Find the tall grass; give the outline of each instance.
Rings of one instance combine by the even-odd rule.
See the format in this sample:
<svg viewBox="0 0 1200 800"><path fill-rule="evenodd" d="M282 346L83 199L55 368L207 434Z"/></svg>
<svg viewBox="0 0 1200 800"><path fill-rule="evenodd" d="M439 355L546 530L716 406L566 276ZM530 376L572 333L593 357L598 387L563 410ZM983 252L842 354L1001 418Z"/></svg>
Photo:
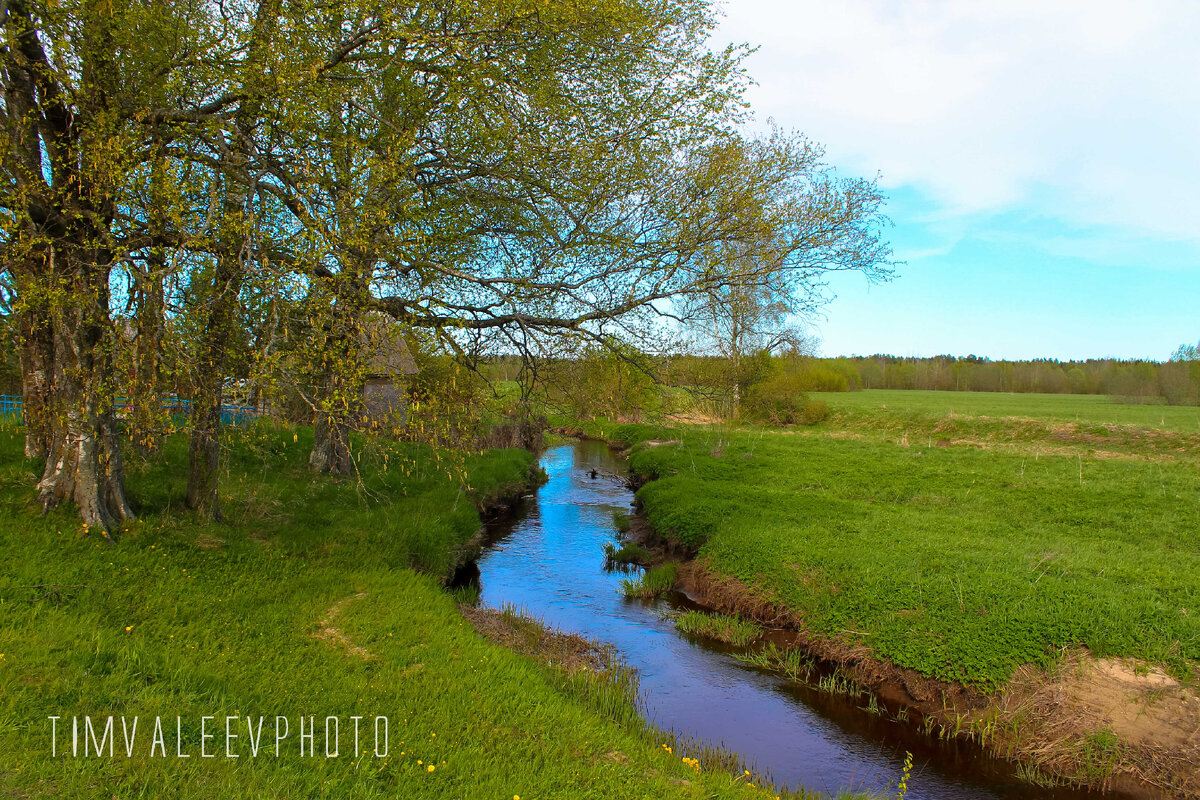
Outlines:
<svg viewBox="0 0 1200 800"><path fill-rule="evenodd" d="M673 589L676 585L678 565L672 561L645 570L637 581L626 579L622 581L622 589L625 596L630 598L651 599L656 598Z"/></svg>
<svg viewBox="0 0 1200 800"><path fill-rule="evenodd" d="M753 623L739 618L735 616L697 611L689 611L675 617L674 623L677 629L685 633L715 639L735 646L744 647L762 636L762 629Z"/></svg>

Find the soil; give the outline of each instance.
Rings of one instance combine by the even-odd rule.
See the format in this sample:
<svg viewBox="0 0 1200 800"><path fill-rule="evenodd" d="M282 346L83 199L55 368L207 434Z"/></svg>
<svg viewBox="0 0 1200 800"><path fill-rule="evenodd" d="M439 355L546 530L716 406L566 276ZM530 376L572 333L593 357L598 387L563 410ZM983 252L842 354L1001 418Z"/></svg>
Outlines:
<svg viewBox="0 0 1200 800"><path fill-rule="evenodd" d="M312 637L345 650L346 654L364 660L371 660L376 657L367 650L351 641L341 630L333 625L351 603L368 595L364 591L360 593L340 599L331 606L319 622L319 627Z"/></svg>
<svg viewBox="0 0 1200 800"><path fill-rule="evenodd" d="M492 641L521 654L562 668L569 672L588 670L597 672L609 669L617 661L612 648L576 635L547 629L538 622L515 614L461 604L459 608L462 614L481 635Z"/></svg>

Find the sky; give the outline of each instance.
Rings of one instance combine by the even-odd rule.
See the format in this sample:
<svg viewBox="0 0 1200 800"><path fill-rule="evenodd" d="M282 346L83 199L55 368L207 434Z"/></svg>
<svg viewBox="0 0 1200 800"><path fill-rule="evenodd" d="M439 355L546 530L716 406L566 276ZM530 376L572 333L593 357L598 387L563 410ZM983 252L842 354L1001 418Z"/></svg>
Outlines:
<svg viewBox="0 0 1200 800"><path fill-rule="evenodd" d="M886 233L900 264L893 282L870 285L858 274L836 275L829 288L835 297L811 324L824 356L887 353L904 356L976 355L994 358L1166 358L1180 345L1200 338L1200 2L1039 0L964 0L960 2L873 0L725 0L713 43L746 42L759 48L745 63L755 83L747 94L756 116L750 128L765 129L769 119L825 145L827 161L847 176L878 177L893 226Z"/></svg>

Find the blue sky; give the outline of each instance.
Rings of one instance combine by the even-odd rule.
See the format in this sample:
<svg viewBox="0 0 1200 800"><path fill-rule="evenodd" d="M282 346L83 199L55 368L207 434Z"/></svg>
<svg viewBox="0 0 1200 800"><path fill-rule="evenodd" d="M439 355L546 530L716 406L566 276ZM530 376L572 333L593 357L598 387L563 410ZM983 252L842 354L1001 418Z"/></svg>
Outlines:
<svg viewBox="0 0 1200 800"><path fill-rule="evenodd" d="M879 176L893 224L889 238L902 265L894 282L869 287L858 275L837 275L830 288L836 297L812 325L824 355L887 352L900 355L971 354L1000 358L1168 357L1179 344L1200 340L1200 47L1200 2L991 2L892 2L885 0L727 0L716 43L746 41L760 48L746 63L756 83L748 94L761 126L770 118L825 145L829 161L847 174Z"/></svg>

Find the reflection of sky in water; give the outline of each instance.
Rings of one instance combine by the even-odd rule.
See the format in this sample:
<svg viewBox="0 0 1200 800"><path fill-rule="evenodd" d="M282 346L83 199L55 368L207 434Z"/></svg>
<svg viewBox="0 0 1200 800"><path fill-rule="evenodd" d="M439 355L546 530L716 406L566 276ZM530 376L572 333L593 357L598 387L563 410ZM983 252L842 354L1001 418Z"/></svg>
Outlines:
<svg viewBox="0 0 1200 800"><path fill-rule="evenodd" d="M524 505L522 518L479 560L483 604L498 608L508 603L554 627L614 645L639 674L646 714L660 727L728 746L781 782L829 792L847 789L883 789L900 777L905 749L916 754L917 770L909 785L909 798L1072 798L1093 796L1076 792L1040 790L1008 779L1006 767L992 760L982 766L973 754L936 744L909 729L856 709L850 701L797 690L778 678L749 669L728 655L704 648L677 634L671 621L662 619L663 608L626 600L620 592L621 573L604 573L602 545L614 538L613 512L631 510L632 492L611 476L625 468L602 444L590 442L550 449L541 460L550 480ZM587 472L594 467L602 474L593 480Z"/></svg>

